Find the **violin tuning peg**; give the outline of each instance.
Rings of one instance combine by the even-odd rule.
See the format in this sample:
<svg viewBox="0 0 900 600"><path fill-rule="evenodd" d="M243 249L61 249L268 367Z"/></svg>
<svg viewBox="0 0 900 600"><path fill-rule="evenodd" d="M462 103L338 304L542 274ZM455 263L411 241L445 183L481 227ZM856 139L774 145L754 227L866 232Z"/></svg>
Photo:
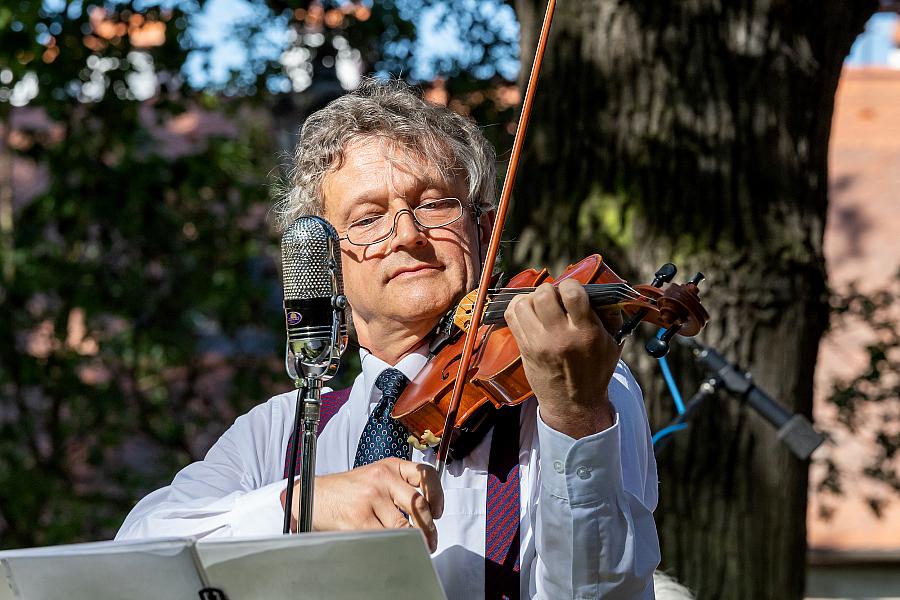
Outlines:
<svg viewBox="0 0 900 600"><path fill-rule="evenodd" d="M651 357L659 359L667 355L670 347L669 343L658 338L652 338L645 345L645 349Z"/></svg>
<svg viewBox="0 0 900 600"><path fill-rule="evenodd" d="M687 283L693 284L696 286L705 279L705 275L701 272L699 272L695 274L695 276Z"/></svg>
<svg viewBox="0 0 900 600"><path fill-rule="evenodd" d="M651 284L654 287L661 287L662 284L671 282L674 277L677 273L677 267L672 263L666 263L659 268L654 275L654 278Z"/></svg>
<svg viewBox="0 0 900 600"><path fill-rule="evenodd" d="M653 357L658 359L667 355L670 347L669 341L679 332L682 327L680 323L668 328L660 335L649 340L645 345L646 351Z"/></svg>

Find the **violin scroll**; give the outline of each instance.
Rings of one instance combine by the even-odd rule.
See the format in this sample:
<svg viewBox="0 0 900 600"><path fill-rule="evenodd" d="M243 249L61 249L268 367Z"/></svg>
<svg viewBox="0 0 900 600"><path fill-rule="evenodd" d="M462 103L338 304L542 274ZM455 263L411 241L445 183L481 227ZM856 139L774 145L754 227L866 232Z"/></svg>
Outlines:
<svg viewBox="0 0 900 600"><path fill-rule="evenodd" d="M710 317L699 303L699 292L698 285L706 277L699 271L686 285L672 284L666 292L666 296L658 300L657 304L661 306L660 310L674 314L678 312L671 306L677 302L678 308L683 308L690 316L686 322L678 319L660 335L649 340L645 346L646 351L654 358L663 358L668 352L671 338L680 333L687 336L696 335ZM689 329L682 332L688 324ZM692 331L699 325L696 332ZM698 312L697 308L701 309L702 313Z"/></svg>
<svg viewBox="0 0 900 600"><path fill-rule="evenodd" d="M614 337L616 342L620 344L644 320L666 330L662 335L649 341L645 347L648 353L655 358L660 358L668 354L669 342L674 335L693 336L698 334L710 318L700 300L698 284L706 277L701 273L697 273L691 280L684 284L671 283L677 270L672 263L666 263L657 271L651 284L647 285L636 285L632 288L640 295L636 298L622 303L622 307L628 317Z"/></svg>

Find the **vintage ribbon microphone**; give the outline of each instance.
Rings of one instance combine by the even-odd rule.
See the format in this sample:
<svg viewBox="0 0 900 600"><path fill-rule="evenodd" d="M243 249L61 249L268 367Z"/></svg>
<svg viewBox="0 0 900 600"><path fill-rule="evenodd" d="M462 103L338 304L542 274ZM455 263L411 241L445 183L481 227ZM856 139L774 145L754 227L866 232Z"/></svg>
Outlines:
<svg viewBox="0 0 900 600"><path fill-rule="evenodd" d="M332 378L337 371L347 342L345 311L348 299L344 296L338 235L331 223L319 217L305 215L293 222L284 233L281 241L285 316L287 335L285 362L286 370L298 389L295 416L292 432L292 449L285 495L284 533L291 533L291 513L297 458L297 447L301 448L300 497L297 533L311 531L317 435L320 416L320 396L323 383Z"/></svg>

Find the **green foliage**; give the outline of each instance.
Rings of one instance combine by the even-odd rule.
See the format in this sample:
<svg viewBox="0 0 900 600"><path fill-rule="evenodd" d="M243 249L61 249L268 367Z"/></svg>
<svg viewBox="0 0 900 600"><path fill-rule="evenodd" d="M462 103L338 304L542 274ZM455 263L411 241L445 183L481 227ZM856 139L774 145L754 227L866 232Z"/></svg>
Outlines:
<svg viewBox="0 0 900 600"><path fill-rule="evenodd" d="M206 91L189 88L183 70L190 52L204 53L190 36L189 23L203 2L180 2L167 10L138 0L85 3L24 0L0 9L0 122L4 142L0 156L0 303L0 547L22 547L111 537L128 511L143 494L169 482L178 469L201 456L237 415L290 385L284 372L277 238L269 223L269 188L279 152L270 108L272 83L288 76L275 55L251 54L247 72L236 72L224 87ZM297 32L293 47L306 47L312 60L329 45L305 34L316 31L331 11L324 41L331 43L339 34L360 50L366 68L403 68L403 54L384 52L385 36L409 40L414 30L393 4L362 5L297 3L255 2L258 12ZM12 162L35 169L38 192L13 189ZM231 33L250 49L258 42L259 28L248 22ZM356 362L351 352L334 386L349 385Z"/></svg>
<svg viewBox="0 0 900 600"><path fill-rule="evenodd" d="M3 303L0 334L0 538L6 548L110 537L137 497L166 482L179 467L199 457L234 418L275 391L289 388L282 372L276 242L265 219L270 202L265 187L275 159L267 114L220 103L216 114L201 110L207 99L184 86L180 71L189 46L177 41L185 35L186 15L181 10L137 9L136 3L109 4L102 23L95 8L73 3L60 13L44 12L40 2L19 2L14 21L5 20L1 68L15 72L14 84L32 73L40 81L37 94L24 109L2 104L5 137L18 160L44 170L42 190L36 196L18 198L14 223L4 231L6 272L0 290ZM162 90L151 102L137 102L128 79L150 59ZM165 33L151 45L134 46L138 21ZM41 32L54 32L52 43Z"/></svg>

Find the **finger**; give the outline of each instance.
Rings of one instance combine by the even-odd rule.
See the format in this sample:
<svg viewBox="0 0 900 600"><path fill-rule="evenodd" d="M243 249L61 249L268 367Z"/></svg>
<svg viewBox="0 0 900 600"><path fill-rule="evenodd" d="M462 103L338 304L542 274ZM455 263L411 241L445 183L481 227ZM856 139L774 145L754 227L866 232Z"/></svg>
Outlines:
<svg viewBox="0 0 900 600"><path fill-rule="evenodd" d="M514 303L518 299L514 299L505 310L504 317L506 323L520 349L520 351L527 339L526 334L521 325L516 314Z"/></svg>
<svg viewBox="0 0 900 600"><path fill-rule="evenodd" d="M539 286L531 295L530 299L535 313L540 320L545 330L556 330L568 324L568 318L559 294L555 287L547 282Z"/></svg>
<svg viewBox="0 0 900 600"><path fill-rule="evenodd" d="M386 490L386 494L372 502L371 506L374 518L378 520L374 528L407 528L412 527L408 519L401 510L394 498L395 493L390 487Z"/></svg>
<svg viewBox="0 0 900 600"><path fill-rule="evenodd" d="M444 496L439 474L431 465L409 461L399 461L398 469L401 477L409 484L419 489L427 503L434 518L440 518L444 509Z"/></svg>
<svg viewBox="0 0 900 600"><path fill-rule="evenodd" d="M532 305L531 294L516 297L507 310L512 313L515 322L517 326L510 329L519 345L520 350L524 350L532 345L528 342L536 336L545 336L546 332Z"/></svg>
<svg viewBox="0 0 900 600"><path fill-rule="evenodd" d="M574 280L568 279L560 282L557 289L559 294L562 305L568 316L569 321L576 327L581 327L597 323L598 319L590 304L589 298L582 284Z"/></svg>
<svg viewBox="0 0 900 600"><path fill-rule="evenodd" d="M597 312L597 315L607 332L612 336L621 329L623 322L623 318L622 311L617 308L611 308Z"/></svg>
<svg viewBox="0 0 900 600"><path fill-rule="evenodd" d="M391 512L399 514L397 510L386 496L372 501L368 507L368 513L362 516L356 512L356 520L338 520L336 529L352 530L367 529L396 528L394 516Z"/></svg>
<svg viewBox="0 0 900 600"><path fill-rule="evenodd" d="M413 486L406 482L398 479L393 479L389 484L389 493L395 506L401 510L411 518L413 524L423 532L429 547L432 552L437 548L437 532L432 513L428 504L423 495L418 492ZM394 527L408 526L408 521L400 513L401 524L394 525Z"/></svg>

